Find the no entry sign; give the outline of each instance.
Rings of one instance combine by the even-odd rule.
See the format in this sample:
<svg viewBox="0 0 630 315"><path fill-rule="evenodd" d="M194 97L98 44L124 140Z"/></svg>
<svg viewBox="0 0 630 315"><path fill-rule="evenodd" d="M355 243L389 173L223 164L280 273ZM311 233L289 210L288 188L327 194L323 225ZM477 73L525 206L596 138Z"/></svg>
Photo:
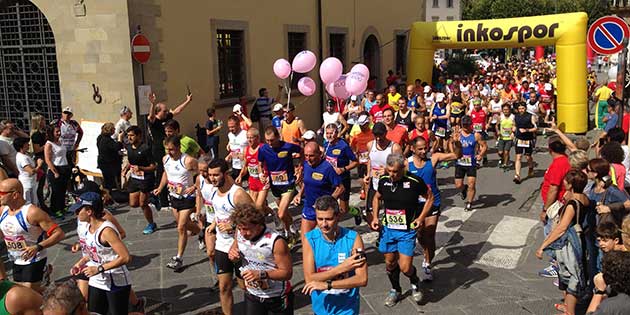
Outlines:
<svg viewBox="0 0 630 315"><path fill-rule="evenodd" d="M148 38L141 34L136 34L132 39L132 55L135 60L141 64L145 64L149 60L151 53L150 44Z"/></svg>
<svg viewBox="0 0 630 315"><path fill-rule="evenodd" d="M630 30L627 23L622 19L616 16L605 16L595 21L588 30L587 39L588 44L596 53L605 55L619 52L624 48L622 43L623 39L630 36Z"/></svg>

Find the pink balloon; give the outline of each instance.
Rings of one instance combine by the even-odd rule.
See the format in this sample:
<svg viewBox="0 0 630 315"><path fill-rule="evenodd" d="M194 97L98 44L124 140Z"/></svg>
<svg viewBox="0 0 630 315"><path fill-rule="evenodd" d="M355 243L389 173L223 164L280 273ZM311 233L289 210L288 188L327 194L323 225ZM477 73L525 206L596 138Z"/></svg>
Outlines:
<svg viewBox="0 0 630 315"><path fill-rule="evenodd" d="M305 50L298 53L293 60L292 66L294 71L300 73L306 73L310 71L315 67L316 63L316 57L314 53L307 50Z"/></svg>
<svg viewBox="0 0 630 315"><path fill-rule="evenodd" d="M357 65L353 66L350 72L357 72L361 73L367 78L369 78L370 74L369 68L363 64L355 64Z"/></svg>
<svg viewBox="0 0 630 315"><path fill-rule="evenodd" d="M352 72L347 75L345 82L345 88L350 94L355 95L359 95L363 93L367 87L367 77L365 77L363 73L357 72Z"/></svg>
<svg viewBox="0 0 630 315"><path fill-rule="evenodd" d="M343 71L343 66L340 60L334 57L327 58L321 63L319 71L321 80L326 84L334 82L340 77Z"/></svg>
<svg viewBox="0 0 630 315"><path fill-rule="evenodd" d="M328 94L333 97L336 97L336 95L334 91L334 82L332 82L330 83L325 85L325 88Z"/></svg>
<svg viewBox="0 0 630 315"><path fill-rule="evenodd" d="M310 96L314 94L316 90L316 85L314 81L309 77L302 77L298 82L297 87L298 85L298 89L303 95L307 96Z"/></svg>
<svg viewBox="0 0 630 315"><path fill-rule="evenodd" d="M346 79L347 75L343 74L334 82L329 84L329 86L332 85L332 91L335 93L330 95L344 99L350 97L350 93L346 90ZM330 93L330 91L327 86L327 89Z"/></svg>
<svg viewBox="0 0 630 315"><path fill-rule="evenodd" d="M273 67L274 74L279 78L281 79L285 79L290 76L291 70L291 66L289 62L285 59L282 58L275 61Z"/></svg>

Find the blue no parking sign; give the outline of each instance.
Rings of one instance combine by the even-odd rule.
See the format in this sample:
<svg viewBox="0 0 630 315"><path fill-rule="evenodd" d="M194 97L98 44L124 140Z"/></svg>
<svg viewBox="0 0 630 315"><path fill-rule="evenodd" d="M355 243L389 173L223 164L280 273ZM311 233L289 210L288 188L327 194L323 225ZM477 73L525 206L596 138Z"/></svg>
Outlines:
<svg viewBox="0 0 630 315"><path fill-rule="evenodd" d="M630 30L627 23L622 19L616 16L605 16L595 21L588 30L587 39L588 44L596 53L604 55L613 54L619 52L624 48L622 43L623 39L630 36Z"/></svg>

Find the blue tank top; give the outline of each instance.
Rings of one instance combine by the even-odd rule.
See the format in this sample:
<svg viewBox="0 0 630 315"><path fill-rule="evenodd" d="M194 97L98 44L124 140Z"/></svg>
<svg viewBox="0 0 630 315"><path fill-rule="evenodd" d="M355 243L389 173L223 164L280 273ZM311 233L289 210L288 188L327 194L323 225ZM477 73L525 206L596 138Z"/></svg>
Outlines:
<svg viewBox="0 0 630 315"><path fill-rule="evenodd" d="M366 98L365 101L365 109L368 113L372 107L376 104L376 98L374 101L370 101L370 100Z"/></svg>
<svg viewBox="0 0 630 315"><path fill-rule="evenodd" d="M465 137L464 134L460 132L460 141L462 145L462 156L457 162L458 165L463 166L476 166L475 154L476 142L475 135L476 134L472 133Z"/></svg>
<svg viewBox="0 0 630 315"><path fill-rule="evenodd" d="M432 115L439 116L437 117L441 116L446 115L446 107L442 108L441 108L437 105L433 107L433 111ZM436 125L440 127L447 128L447 124L448 120L446 119L436 119L435 122Z"/></svg>
<svg viewBox="0 0 630 315"><path fill-rule="evenodd" d="M357 234L355 231L339 226L340 232L335 242L331 242L326 239L318 227L304 235L312 248L316 272L322 272L333 268L341 263L352 255L352 250ZM318 314L359 314L359 288L353 288L351 289L336 289L320 291L313 291L311 295L313 313ZM340 275L336 280L347 278L353 276L353 272L348 274Z"/></svg>
<svg viewBox="0 0 630 315"><path fill-rule="evenodd" d="M414 94L407 102L407 106L410 108L413 108L418 109L419 107L419 103L418 105L417 98L419 96Z"/></svg>
<svg viewBox="0 0 630 315"><path fill-rule="evenodd" d="M433 205L439 207L441 204L441 198L439 189L437 183L436 169L434 168L430 159L425 161L425 165L421 168L416 167L413 161L413 157L409 157L408 160L409 173L417 176L423 179L423 181L429 185L434 196L434 200Z"/></svg>

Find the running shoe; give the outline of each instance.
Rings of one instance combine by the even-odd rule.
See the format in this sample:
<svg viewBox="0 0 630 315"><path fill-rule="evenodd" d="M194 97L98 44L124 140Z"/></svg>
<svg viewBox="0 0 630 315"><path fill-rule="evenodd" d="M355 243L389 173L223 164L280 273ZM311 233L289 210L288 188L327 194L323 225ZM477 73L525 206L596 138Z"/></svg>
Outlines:
<svg viewBox="0 0 630 315"><path fill-rule="evenodd" d="M205 240L201 238L200 237L197 241L198 243L198 247L200 251L202 251L206 248L205 244Z"/></svg>
<svg viewBox="0 0 630 315"><path fill-rule="evenodd" d="M427 281L428 282L433 281L433 275L430 266L425 262L424 261L422 265L423 275L423 281Z"/></svg>
<svg viewBox="0 0 630 315"><path fill-rule="evenodd" d="M552 283L553 283L554 286L559 287L559 281L558 279L554 279Z"/></svg>
<svg viewBox="0 0 630 315"><path fill-rule="evenodd" d="M466 183L463 187L462 191L461 192L461 199L464 200L465 200L467 196L468 186Z"/></svg>
<svg viewBox="0 0 630 315"><path fill-rule="evenodd" d="M53 213L54 217L54 218L63 220L64 218L64 213L61 211L57 211Z"/></svg>
<svg viewBox="0 0 630 315"><path fill-rule="evenodd" d="M296 234L292 233L287 233L286 236L287 243L289 250L292 250L298 242L299 238L299 236L296 237Z"/></svg>
<svg viewBox="0 0 630 315"><path fill-rule="evenodd" d="M413 300L417 303L419 303L422 301L424 294L422 290L416 285L412 284L411 287L412 292L412 296Z"/></svg>
<svg viewBox="0 0 630 315"><path fill-rule="evenodd" d="M284 224L280 219L277 214L278 213L276 213L272 214L276 232L277 231L284 231Z"/></svg>
<svg viewBox="0 0 630 315"><path fill-rule="evenodd" d="M542 277L549 278L557 278L558 276L558 268L553 264L549 265L549 266L538 272L538 275Z"/></svg>
<svg viewBox="0 0 630 315"><path fill-rule="evenodd" d="M467 211L472 211L472 206L470 202L468 204L467 202L464 210Z"/></svg>
<svg viewBox="0 0 630 315"><path fill-rule="evenodd" d="M147 302L147 298L145 297L139 297L136 304L131 306L131 312L136 313L144 314L145 313L145 309Z"/></svg>
<svg viewBox="0 0 630 315"><path fill-rule="evenodd" d="M533 168L529 168L528 173L528 178L530 178L534 176L534 170Z"/></svg>
<svg viewBox="0 0 630 315"><path fill-rule="evenodd" d="M401 294L401 293L393 289L390 289L386 298L385 299L384 305L388 307L392 307L396 305L400 298Z"/></svg>
<svg viewBox="0 0 630 315"><path fill-rule="evenodd" d="M360 200L364 200L366 199L366 195L365 190L361 190L360 195Z"/></svg>
<svg viewBox="0 0 630 315"><path fill-rule="evenodd" d="M44 273L42 281L42 286L45 287L49 286L51 282L51 276L53 269L53 268L52 264L47 264L45 267Z"/></svg>
<svg viewBox="0 0 630 315"><path fill-rule="evenodd" d="M176 271L182 268L183 264L183 260L182 259L175 256L174 255L171 259L171 261L166 265L167 267Z"/></svg>
<svg viewBox="0 0 630 315"><path fill-rule="evenodd" d="M148 203L149 208L150 208L153 213L157 213L158 209L156 207L153 203Z"/></svg>
<svg viewBox="0 0 630 315"><path fill-rule="evenodd" d="M157 226L156 223L149 223L145 228L143 231L144 236L145 235L148 235L153 233L157 230Z"/></svg>

